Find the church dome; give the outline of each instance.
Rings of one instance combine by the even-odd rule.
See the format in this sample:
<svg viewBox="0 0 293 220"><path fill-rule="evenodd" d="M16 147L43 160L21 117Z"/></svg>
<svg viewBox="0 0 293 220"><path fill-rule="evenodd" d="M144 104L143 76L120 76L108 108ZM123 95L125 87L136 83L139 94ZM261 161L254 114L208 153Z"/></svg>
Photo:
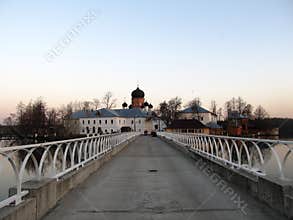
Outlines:
<svg viewBox="0 0 293 220"><path fill-rule="evenodd" d="M127 108L128 105L125 101L122 105L123 108Z"/></svg>
<svg viewBox="0 0 293 220"><path fill-rule="evenodd" d="M144 98L145 95L143 91L139 89L139 88L138 86L136 90L134 90L131 94L133 99L134 98Z"/></svg>

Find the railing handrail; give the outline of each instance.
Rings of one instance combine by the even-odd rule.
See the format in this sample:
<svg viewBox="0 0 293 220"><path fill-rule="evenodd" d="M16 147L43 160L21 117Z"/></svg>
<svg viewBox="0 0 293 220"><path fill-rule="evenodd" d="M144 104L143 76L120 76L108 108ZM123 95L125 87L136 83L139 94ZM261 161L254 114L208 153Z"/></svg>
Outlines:
<svg viewBox="0 0 293 220"><path fill-rule="evenodd" d="M0 148L0 156L8 161L13 171L16 183L16 194L0 201L0 208L8 205L12 203L18 204L22 201L22 197L27 193L22 190L22 182L24 178L25 170L29 160L33 161L33 166L35 170L35 177L38 181L43 177L49 175L44 172L43 171L46 159L50 160L49 166L53 172L49 177L58 179L64 175L83 166L90 161L98 159L109 152L117 146L137 136L142 133L136 132L127 132L123 133L118 133L87 137L41 143L26 145ZM19 164L14 160L18 160L12 156L22 150L26 154ZM34 154L40 148L41 157L38 161ZM57 169L57 163L60 163L61 167ZM62 158L58 161L58 156Z"/></svg>
<svg viewBox="0 0 293 220"><path fill-rule="evenodd" d="M288 141L264 139L248 138L214 135L199 133L183 133L163 132L159 132L158 135L171 140L183 146L187 146L191 151L204 156L210 159L219 161L223 163L231 165L234 168L238 168L252 173L255 175L267 175L267 168L265 165L266 159L263 151L262 150L264 146L268 150L276 161L275 167L278 171L279 179L287 181L287 180L292 181L292 177L286 177L284 169L289 158L293 153L293 146L293 141ZM277 145L288 151L282 157L275 148Z"/></svg>
<svg viewBox="0 0 293 220"><path fill-rule="evenodd" d="M242 137L232 136L218 135L214 135L199 133L182 133L174 132L170 132L168 133L178 134L195 136L199 135L200 136L214 137L219 138L231 139L240 140L252 141L261 142L267 142L277 144L281 143L282 144L286 144L293 145L293 141L281 140L266 139L254 138Z"/></svg>
<svg viewBox="0 0 293 220"><path fill-rule="evenodd" d="M115 133L113 134L107 134L95 136L86 137L69 139L64 140L52 141L39 143L33 144L20 145L16 146L2 147L0 148L0 152L7 152L16 150L27 149L38 147L42 146L42 147L50 145L54 145L68 143L70 142L81 141L95 138L104 137L113 136L121 134L124 134L122 133ZM128 133L130 132L126 132L124 133Z"/></svg>

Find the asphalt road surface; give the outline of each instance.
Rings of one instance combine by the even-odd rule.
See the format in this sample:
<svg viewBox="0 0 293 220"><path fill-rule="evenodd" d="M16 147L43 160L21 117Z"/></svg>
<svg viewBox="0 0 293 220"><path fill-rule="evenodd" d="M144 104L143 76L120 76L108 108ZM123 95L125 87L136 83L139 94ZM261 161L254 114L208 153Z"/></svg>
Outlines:
<svg viewBox="0 0 293 220"><path fill-rule="evenodd" d="M52 219L56 220L67 219L77 220L84 219L124 220L140 219L144 220L159 219L173 220L174 219L187 220L192 219L203 220L207 219L212 220L222 219L227 220L258 219L271 220L287 219L277 213L240 190L238 187L233 185L229 186L233 191L233 196L224 190L199 168L197 164L191 159L158 138L146 136L140 136L126 148L83 183L69 193L59 202L57 206L46 215L44 219L48 220Z"/></svg>

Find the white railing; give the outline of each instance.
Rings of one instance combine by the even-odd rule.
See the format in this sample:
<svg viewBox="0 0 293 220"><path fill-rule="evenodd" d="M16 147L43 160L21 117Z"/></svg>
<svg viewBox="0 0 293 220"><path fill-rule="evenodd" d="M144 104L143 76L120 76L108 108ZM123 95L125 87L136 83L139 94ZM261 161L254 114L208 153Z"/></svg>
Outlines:
<svg viewBox="0 0 293 220"><path fill-rule="evenodd" d="M26 191L22 191L22 185L24 178L25 171L30 160L32 162L34 173L33 179L40 180L45 177L55 178L58 179L64 175L83 166L89 161L98 159L112 149L120 144L129 140L139 135L139 133L133 132L123 133L90 137L66 140L36 144L19 146L7 147L0 148L0 157L7 160L13 170L16 182L16 194L0 202L0 208L4 207L13 203L17 205L22 201L22 197L29 193ZM45 171L45 167L50 169L50 173ZM17 154L21 154L22 156L17 155Z"/></svg>
<svg viewBox="0 0 293 220"><path fill-rule="evenodd" d="M268 163L266 155L271 155L275 161L274 165L278 173L278 179L291 181L293 179L285 175L284 169L291 153L293 157L293 141L285 141L262 139L246 138L223 136L210 135L202 134L180 133L161 132L157 135L173 141L180 145L186 146L192 151L201 155L208 157L209 159L219 161L225 164L231 165L231 167L245 170L256 175L268 175L266 164ZM277 149L275 148L281 149L281 154Z"/></svg>

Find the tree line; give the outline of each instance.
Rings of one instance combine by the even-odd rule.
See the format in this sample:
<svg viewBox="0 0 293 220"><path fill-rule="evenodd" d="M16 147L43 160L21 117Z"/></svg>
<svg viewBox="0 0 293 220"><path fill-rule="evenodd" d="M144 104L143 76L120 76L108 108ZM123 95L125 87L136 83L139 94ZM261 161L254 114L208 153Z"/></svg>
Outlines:
<svg viewBox="0 0 293 220"><path fill-rule="evenodd" d="M64 121L70 118L73 112L84 110L85 111L95 110L102 107L110 109L116 107L117 100L114 97L112 92L107 92L101 99L95 98L89 101L77 101L71 102L66 105L63 105L58 108L49 108L46 102L40 98L25 104L21 102L16 106L16 113L11 114L4 120L4 124L10 126L17 126L19 130L19 133L25 136L33 136L37 134L43 136L61 136L57 133L67 133L64 130ZM269 116L266 110L260 105L255 108L240 97L236 98L234 97L227 101L223 107L218 107L216 101L212 100L209 110L217 116L219 121L228 119L230 114L235 113L246 116L250 119L261 119L268 118ZM161 102L155 110L155 112L168 126L174 120L178 118L178 114L182 107L186 108L190 107L195 116L196 119L200 120L200 106L202 105L200 97L196 97L188 102L184 105L181 97L174 97L169 100Z"/></svg>
<svg viewBox="0 0 293 220"><path fill-rule="evenodd" d="M66 134L64 123L65 120L70 118L73 112L84 110L85 111L95 110L101 107L109 108L114 108L116 105L116 100L114 97L112 92L107 92L101 99L95 98L90 101L74 101L67 104L63 105L58 108L49 108L46 102L42 98L38 98L35 100L31 100L29 103L25 104L21 101L16 107L16 112L9 115L9 117L5 118L3 122L7 126L14 127L13 131L19 138L58 137L64 137Z"/></svg>
<svg viewBox="0 0 293 220"><path fill-rule="evenodd" d="M231 114L237 114L245 116L251 119L262 119L270 117L265 109L260 105L255 108L250 104L246 102L243 98L239 97L237 98L233 97L233 98L225 102L223 108L218 106L215 100L212 100L210 106L209 111L217 115L218 121L227 120ZM196 119L200 121L200 108L202 104L200 97L196 97L188 102L183 106L182 98L178 97L174 97L167 101L166 100L160 103L158 107L155 111L166 123L168 125L174 120L178 118L178 114L182 107L191 108L191 110L194 114Z"/></svg>

